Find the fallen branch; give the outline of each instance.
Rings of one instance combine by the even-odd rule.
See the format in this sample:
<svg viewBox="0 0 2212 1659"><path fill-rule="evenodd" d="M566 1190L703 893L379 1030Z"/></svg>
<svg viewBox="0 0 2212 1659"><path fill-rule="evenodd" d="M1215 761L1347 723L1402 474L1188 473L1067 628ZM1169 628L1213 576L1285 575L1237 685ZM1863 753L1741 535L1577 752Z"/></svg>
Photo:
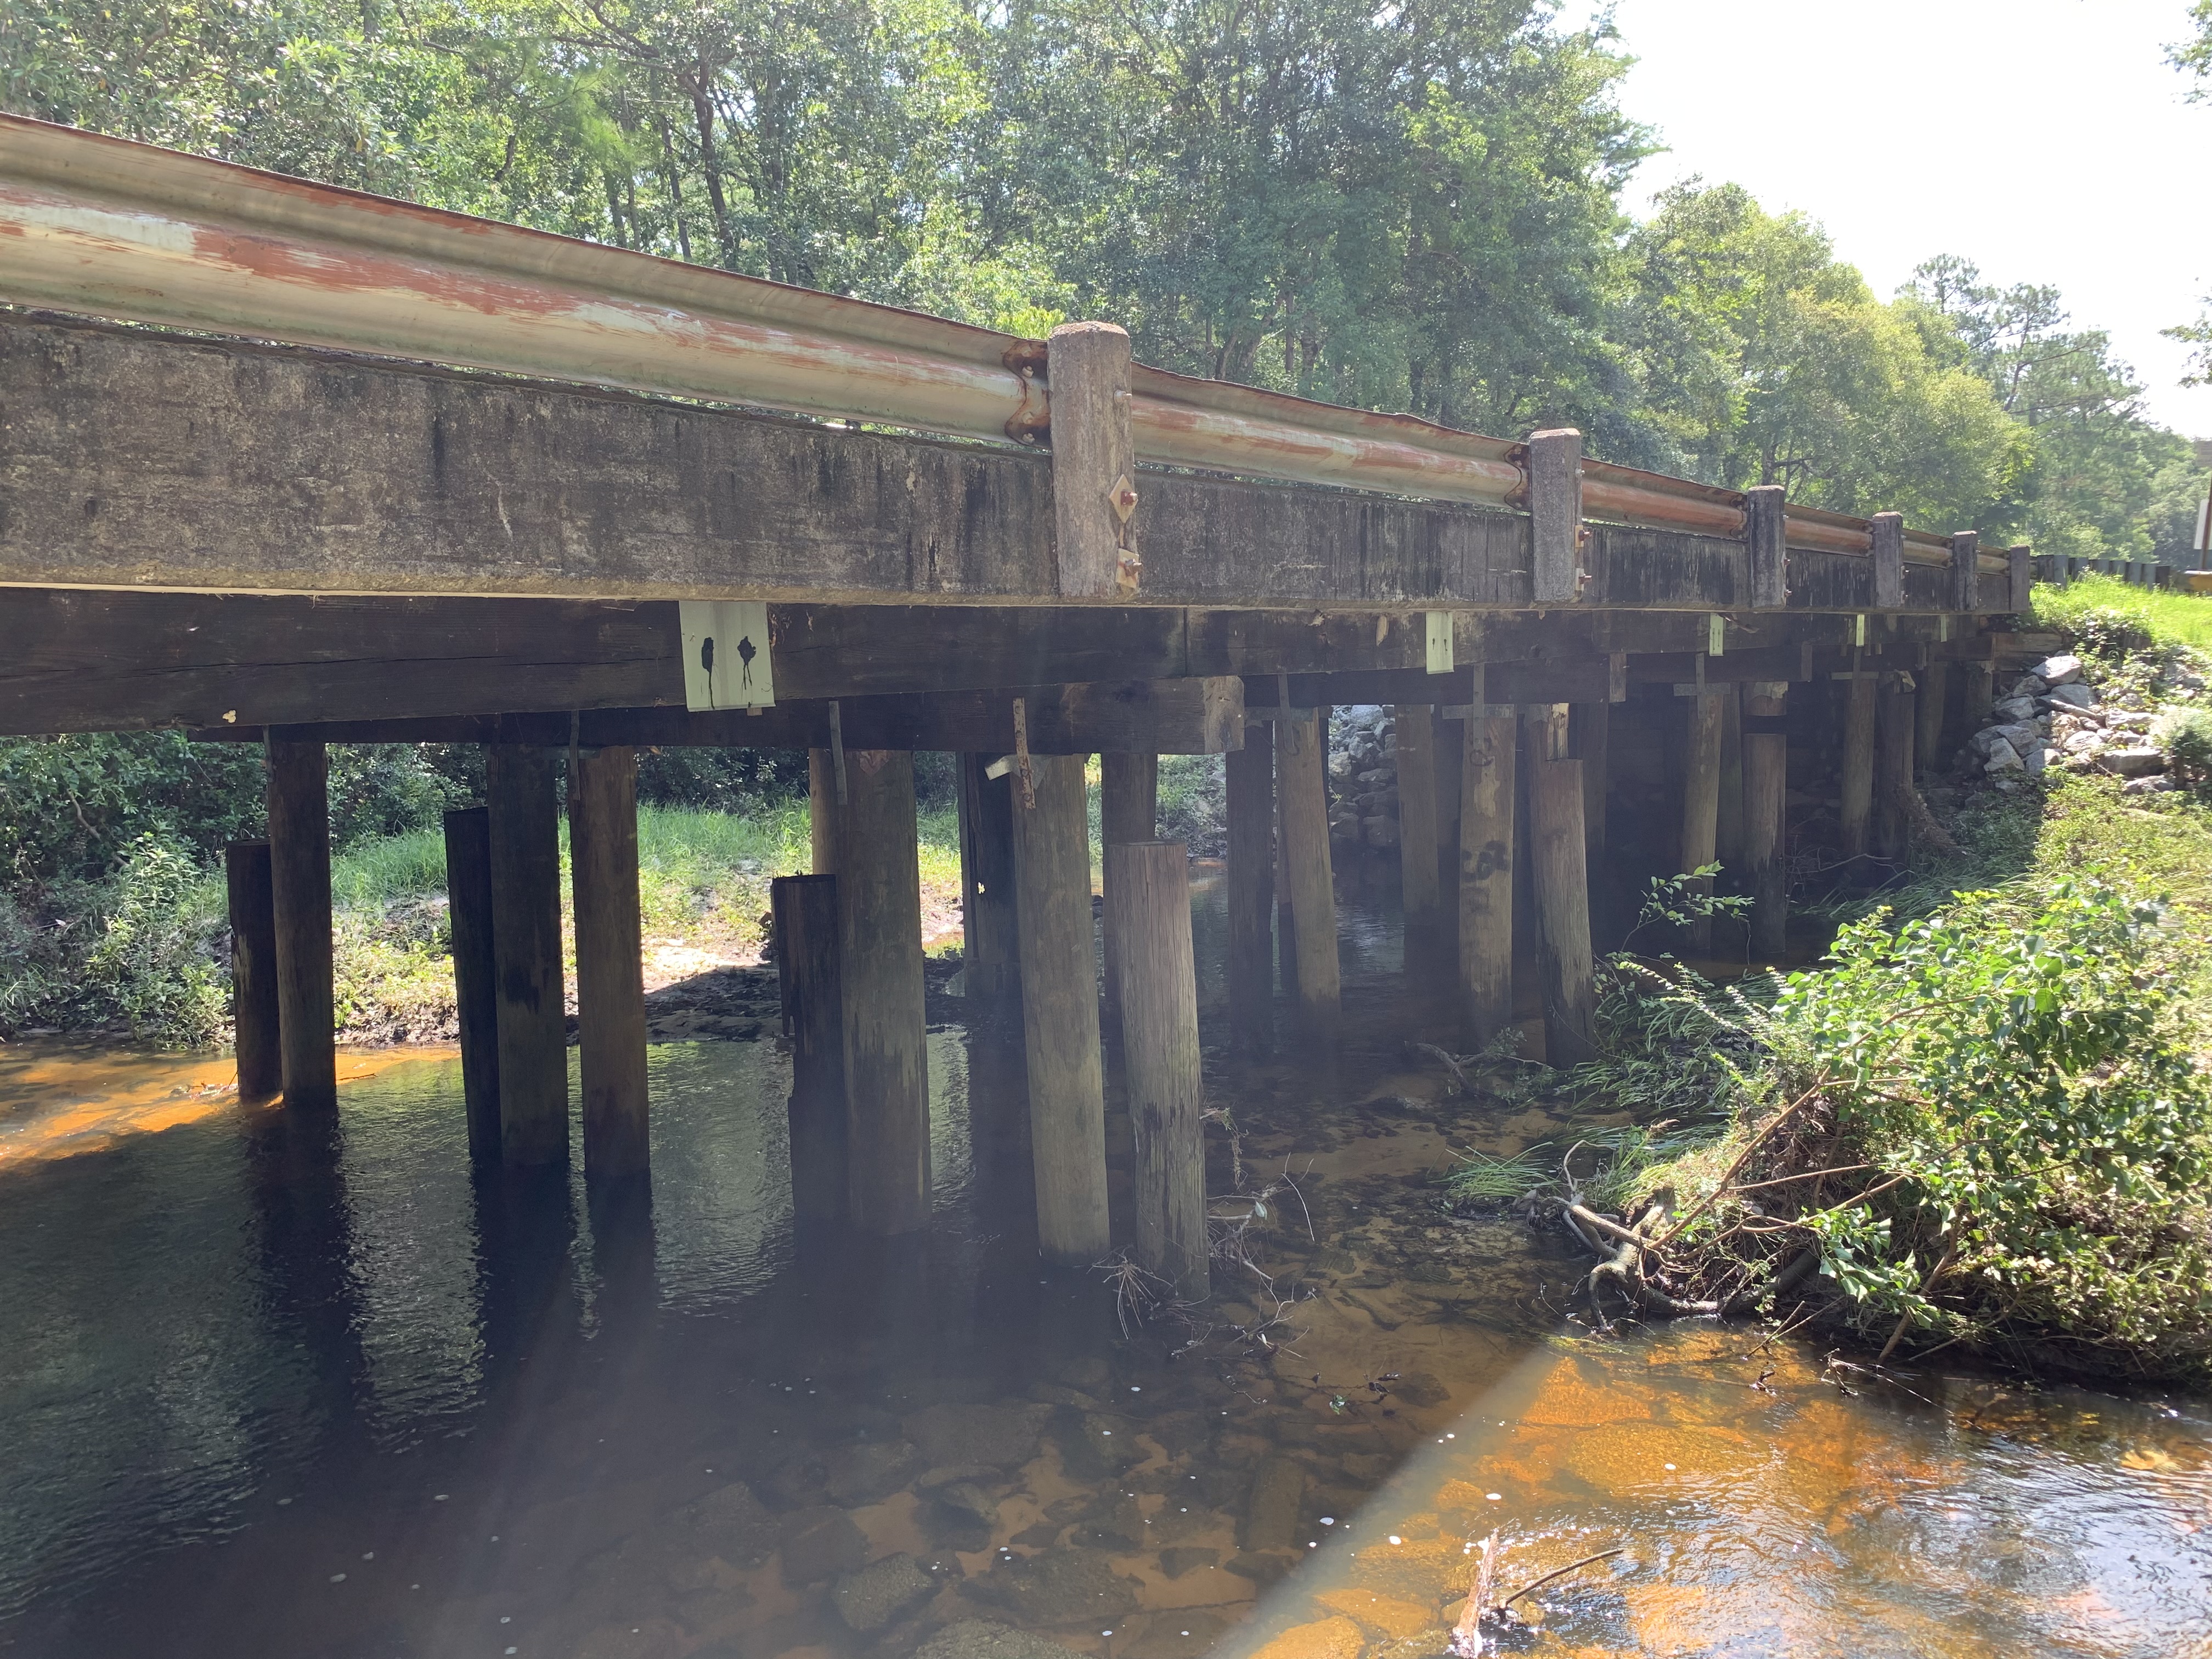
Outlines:
<svg viewBox="0 0 2212 1659"><path fill-rule="evenodd" d="M1626 1553L1626 1547L1617 1547L1591 1555L1546 1574L1531 1582L1496 1604L1495 1611L1502 1613L1515 1601L1526 1596L1544 1585L1593 1564L1619 1556Z"/></svg>
<svg viewBox="0 0 2212 1659"><path fill-rule="evenodd" d="M1891 790L1891 801L1905 815L1913 831L1929 845L1946 854L1958 854L1961 850L1959 845L1936 819L1917 788L1908 782L1898 781Z"/></svg>

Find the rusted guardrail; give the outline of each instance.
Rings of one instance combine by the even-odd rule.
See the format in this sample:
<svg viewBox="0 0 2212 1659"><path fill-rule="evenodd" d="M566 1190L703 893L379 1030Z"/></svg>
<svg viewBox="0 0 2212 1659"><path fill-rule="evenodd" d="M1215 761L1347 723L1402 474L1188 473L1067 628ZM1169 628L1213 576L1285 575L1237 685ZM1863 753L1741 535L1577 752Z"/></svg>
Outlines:
<svg viewBox="0 0 2212 1659"><path fill-rule="evenodd" d="M1049 427L1049 386L1042 343L938 318L357 192L14 116L0 115L0 300L83 313L997 441L1033 441ZM1492 506L1521 504L1527 485L1523 446L1403 416L1372 413L1139 366L1133 377L1132 432L1140 461ZM1586 460L1582 499L1589 517L1737 538L1745 532L1739 492ZM1849 554L1869 551L1867 521L1793 505L1787 517L1790 545ZM1908 532L1908 562L1948 563L1945 538ZM1982 555L1982 569L2005 568L2002 556Z"/></svg>

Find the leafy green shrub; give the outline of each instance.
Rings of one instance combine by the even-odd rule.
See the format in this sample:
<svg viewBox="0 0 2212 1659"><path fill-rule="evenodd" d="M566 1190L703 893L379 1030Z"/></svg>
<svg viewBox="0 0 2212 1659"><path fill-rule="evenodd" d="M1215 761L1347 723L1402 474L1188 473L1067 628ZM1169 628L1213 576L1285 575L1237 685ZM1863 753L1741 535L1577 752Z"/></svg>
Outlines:
<svg viewBox="0 0 2212 1659"><path fill-rule="evenodd" d="M105 897L100 934L84 957L74 995L85 1013L125 1021L135 1037L170 1045L195 1046L212 1042L222 1030L227 1014L227 977L215 959L213 943L218 923L204 902L202 874L188 847L176 839L148 833L130 847Z"/></svg>
<svg viewBox="0 0 2212 1659"><path fill-rule="evenodd" d="M2178 1038L2171 1014L2185 979L2164 914L2107 889L2060 880L2027 904L2020 892L1964 893L1948 908L1898 927L1879 915L1844 928L1826 970L1790 975L1760 1034L1765 1048L1726 1140L1656 1174L1686 1207L1683 1244L1706 1246L1708 1274L1733 1278L1758 1245L1771 1266L1809 1243L1868 1330L1999 1347L2035 1342L2082 1369L2188 1374L2212 1364L2212 1219L2203 1186L2212 1170L2212 1089Z"/></svg>
<svg viewBox="0 0 2212 1659"><path fill-rule="evenodd" d="M117 868L128 848L149 832L180 841L204 860L225 842L260 834L264 810L260 750L244 744L193 744L174 731L0 738L0 884L16 893L62 882L103 880Z"/></svg>
<svg viewBox="0 0 2212 1659"><path fill-rule="evenodd" d="M2169 772L2192 783L2212 780L2212 710L2192 708L2172 708L2163 712L2152 735L2154 742L2164 753Z"/></svg>
<svg viewBox="0 0 2212 1659"><path fill-rule="evenodd" d="M1161 756L1159 763L1158 823L1163 838L1183 842L1193 856L1217 857L1226 852L1225 798L1225 769L1220 756Z"/></svg>

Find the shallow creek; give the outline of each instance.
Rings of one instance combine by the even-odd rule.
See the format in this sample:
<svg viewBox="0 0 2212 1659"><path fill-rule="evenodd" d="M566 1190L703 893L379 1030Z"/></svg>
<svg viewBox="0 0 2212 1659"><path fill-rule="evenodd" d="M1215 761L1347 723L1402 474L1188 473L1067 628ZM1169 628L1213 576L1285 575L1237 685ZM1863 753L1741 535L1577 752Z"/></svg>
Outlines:
<svg viewBox="0 0 2212 1659"><path fill-rule="evenodd" d="M1455 1147L1502 1153L1559 1136L1559 1109L1538 1099L1451 1099L1401 1046L1432 1012L1407 998L1387 915L1354 906L1346 933L1351 1042L1333 1060L1218 1071L1210 1084L1241 1125L1248 1194L1274 1187L1250 1231L1261 1277L1224 1269L1204 1338L1167 1321L1123 1328L1100 1277L1040 1271L1033 1250L1018 1050L959 1024L957 995L932 996L933 1231L893 1245L793 1233L782 1121L789 1065L773 1042L666 1042L653 1048L655 1195L649 1213L594 1208L579 1182L471 1181L455 1060L443 1053L348 1055L334 1123L237 1109L221 1064L26 1046L0 1054L0 1650L27 1655L550 1656L556 1659L1063 1659L1066 1654L1346 1659L1441 1655L1482 1537L1499 1534L1502 1592L1599 1550L1626 1549L1527 1598L1506 1650L1548 1655L2212 1654L2212 1415L2203 1403L2035 1389L1936 1370L1890 1389L1795 1345L1706 1325L1600 1339L1571 1317L1576 1254L1510 1217L1450 1218L1436 1203ZM1115 1122L1115 1203L1126 1202L1127 1130ZM1200 958L1218 928L1217 897L1200 896Z"/></svg>

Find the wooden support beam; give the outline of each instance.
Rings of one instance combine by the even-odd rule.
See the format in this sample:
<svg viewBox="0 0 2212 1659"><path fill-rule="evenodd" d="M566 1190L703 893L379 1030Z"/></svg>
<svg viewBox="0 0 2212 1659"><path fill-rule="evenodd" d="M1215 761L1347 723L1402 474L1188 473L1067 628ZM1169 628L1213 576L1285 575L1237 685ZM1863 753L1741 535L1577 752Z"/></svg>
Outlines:
<svg viewBox="0 0 2212 1659"><path fill-rule="evenodd" d="M1868 854L1874 794L1876 687L1875 671L1862 671L1844 684L1845 707L1841 752L1840 854L1847 860L1863 859Z"/></svg>
<svg viewBox="0 0 2212 1659"><path fill-rule="evenodd" d="M1493 706L1547 702L1577 703L1608 703L1626 701L1629 658L1626 653L1615 652L1603 656L1486 664L1483 668L1483 702Z"/></svg>
<svg viewBox="0 0 2212 1659"><path fill-rule="evenodd" d="M279 728L267 737L267 803L283 1098L287 1107L325 1110L336 1106L335 1017L327 755L324 744Z"/></svg>
<svg viewBox="0 0 2212 1659"><path fill-rule="evenodd" d="M1297 945L1288 848L1287 809L1285 797L1289 772L1280 733L1270 731L1273 747L1273 887L1277 974L1285 999L1295 1000L1297 994Z"/></svg>
<svg viewBox="0 0 2212 1659"><path fill-rule="evenodd" d="M647 1018L642 981L635 752L627 747L579 751L568 801L577 984L582 1128L586 1178L594 1182L644 1177L650 1169Z"/></svg>
<svg viewBox="0 0 2212 1659"><path fill-rule="evenodd" d="M1106 683L792 703L752 711L691 712L679 708L585 710L574 717L574 736L584 746L696 746L828 750L832 744L832 708L843 748L1004 754L1014 747L1012 702L1024 702L1030 750L1039 754L1114 752L1218 753L1241 742L1243 726L1243 682L1234 676L1198 679ZM310 729L328 741L348 743L476 742L566 746L573 732L570 714L540 714L421 720L332 722ZM253 728L220 726L196 731L199 741L239 741L250 736Z"/></svg>
<svg viewBox="0 0 2212 1659"><path fill-rule="evenodd" d="M1012 784L1008 777L989 778L985 771L994 756L958 756L960 825L963 895L963 983L972 1006L999 1002L1018 993L1019 951L1014 866Z"/></svg>
<svg viewBox="0 0 2212 1659"><path fill-rule="evenodd" d="M1879 731L1875 773L1876 807L1875 850L1884 860L1902 863L1907 851L1910 820L1905 802L1915 789L1915 732L1917 716L1912 676L1900 672L1885 672L1880 685Z"/></svg>
<svg viewBox="0 0 2212 1659"><path fill-rule="evenodd" d="M1603 855L1606 845L1610 703L1584 702L1571 704L1571 750L1580 766L1583 792L1583 817L1587 856L1593 865Z"/></svg>
<svg viewBox="0 0 2212 1659"><path fill-rule="evenodd" d="M1272 927L1275 872L1273 726L1261 725L1247 728L1244 746L1224 757L1227 845L1227 986L1232 1042L1239 1052L1249 1056L1265 1054L1272 1046L1273 969Z"/></svg>
<svg viewBox="0 0 2212 1659"><path fill-rule="evenodd" d="M230 842L225 848L228 915L231 939L234 1053L239 1099L242 1105L259 1105L276 1097L283 1090L283 1066L270 852L267 841Z"/></svg>
<svg viewBox="0 0 2212 1659"><path fill-rule="evenodd" d="M1772 961L1780 961L1785 953L1787 918L1786 817L1787 739L1783 728L1787 684L1771 682L1744 686L1741 737L1746 878L1753 897L1752 945L1754 952Z"/></svg>
<svg viewBox="0 0 2212 1659"><path fill-rule="evenodd" d="M847 1142L848 1120L837 878L827 873L776 878L770 884L785 1032L792 1042L793 1084L787 1110L794 1214L801 1226L827 1226L847 1219L849 1176Z"/></svg>
<svg viewBox="0 0 2212 1659"><path fill-rule="evenodd" d="M1411 702L1394 705L1395 766L1398 789L1401 893L1407 972L1422 973L1421 958L1434 946L1441 925L1439 886L1437 724L1431 705Z"/></svg>
<svg viewBox="0 0 2212 1659"><path fill-rule="evenodd" d="M564 1162L568 1154L568 1102L564 978L562 970L558 818L554 776L545 750L536 746L495 745L485 755L500 1085L500 1141L503 1162L514 1166L540 1166Z"/></svg>
<svg viewBox="0 0 2212 1659"><path fill-rule="evenodd" d="M1916 763L1923 771L1934 770L1942 752L1951 665L1947 660L1933 656L1917 673L1917 726L1915 747Z"/></svg>
<svg viewBox="0 0 2212 1659"><path fill-rule="evenodd" d="M1100 801L1102 848L1119 843L1150 842L1157 836L1158 775L1156 755L1109 754L1103 755ZM1104 875L1104 918L1103 944L1103 1019L1109 1028L1118 1027L1120 1014L1120 978L1117 968L1120 946L1111 874Z"/></svg>
<svg viewBox="0 0 2212 1659"><path fill-rule="evenodd" d="M809 787L810 872L824 875L836 873L838 804L837 757L828 748L809 749Z"/></svg>
<svg viewBox="0 0 2212 1659"><path fill-rule="evenodd" d="M1509 709L1485 712L1465 720L1458 881L1460 988L1462 1040L1470 1048L1486 1047L1513 1021L1513 899L1516 811L1517 720Z"/></svg>
<svg viewBox="0 0 2212 1659"><path fill-rule="evenodd" d="M1459 846L1465 749L1464 721L1449 717L1439 708L1435 724L1437 832L1439 902L1439 943L1443 961L1448 965L1457 960Z"/></svg>
<svg viewBox="0 0 2212 1659"><path fill-rule="evenodd" d="M1032 763L1035 805L1016 802L1013 813L1024 1021L1040 1251L1062 1266L1088 1266L1109 1247L1103 1126L1103 1092L1084 764L1079 756L1036 757Z"/></svg>
<svg viewBox="0 0 2212 1659"><path fill-rule="evenodd" d="M1204 1106L1186 846L1180 842L1144 841L1106 844L1103 854L1109 927L1121 941L1117 966L1127 1095L1134 1140L1134 1256L1139 1266L1171 1285L1178 1299L1196 1302L1209 1295L1210 1241L1207 1229L1201 1115Z"/></svg>
<svg viewBox="0 0 2212 1659"><path fill-rule="evenodd" d="M1728 683L1720 692L1723 727L1721 768L1716 821L1716 856L1727 876L1740 880L1745 873L1745 836L1741 729L1741 686Z"/></svg>
<svg viewBox="0 0 2212 1659"><path fill-rule="evenodd" d="M836 859L848 1109L848 1211L854 1226L881 1236L902 1236L927 1227L930 1212L927 1068L915 802L911 755L902 751L853 750L846 751L846 799L836 816Z"/></svg>
<svg viewBox="0 0 2212 1659"><path fill-rule="evenodd" d="M1300 1031L1315 1041L1333 1041L1340 1024L1340 981L1324 767L1324 730L1317 710L1307 718L1279 720L1276 737L1279 797L1284 835L1282 857L1288 875L1296 934L1297 1000Z"/></svg>
<svg viewBox="0 0 2212 1659"><path fill-rule="evenodd" d="M1533 600L1538 605L1572 605L1582 598L1582 433L1571 428L1534 433L1527 443L1528 501L1531 519Z"/></svg>
<svg viewBox="0 0 2212 1659"><path fill-rule="evenodd" d="M1828 654L1813 641L1804 640L1785 645L1733 652L1721 658L1706 657L1704 675L1708 684L1735 684L1757 680L1809 681L1816 677ZM1694 678L1699 653L1685 652L1631 656L1627 663L1627 678L1638 683L1683 684Z"/></svg>
<svg viewBox="0 0 2212 1659"><path fill-rule="evenodd" d="M1716 862L1725 702L1734 696L1732 688L1727 692L1706 691L1683 700L1686 717L1680 842L1677 869L1686 876ZM1701 916L1692 921L1687 931L1689 948L1697 956L1709 956L1714 945L1711 917ZM1708 878L1697 880L1692 890L1699 896L1711 896L1713 882Z"/></svg>
<svg viewBox="0 0 2212 1659"><path fill-rule="evenodd" d="M1058 325L1048 335L1047 358L1051 390L1050 436L1058 591L1066 599L1099 599L1133 593L1139 586L1139 566L1131 526L1138 501L1134 482L1137 468L1130 419L1131 346L1127 331L1112 323L1085 321Z"/></svg>
<svg viewBox="0 0 2212 1659"><path fill-rule="evenodd" d="M1590 1057L1595 995L1593 957L1590 934L1581 763L1571 756L1568 708L1561 704L1523 709L1523 744L1529 771L1528 793L1532 864L1540 930L1540 973L1543 992L1548 1060L1555 1066L1570 1066Z"/></svg>
<svg viewBox="0 0 2212 1659"><path fill-rule="evenodd" d="M447 895L465 1107L471 1162L484 1166L499 1159L501 1127L497 969L494 941L490 832L488 808L477 806L450 810L442 815Z"/></svg>

